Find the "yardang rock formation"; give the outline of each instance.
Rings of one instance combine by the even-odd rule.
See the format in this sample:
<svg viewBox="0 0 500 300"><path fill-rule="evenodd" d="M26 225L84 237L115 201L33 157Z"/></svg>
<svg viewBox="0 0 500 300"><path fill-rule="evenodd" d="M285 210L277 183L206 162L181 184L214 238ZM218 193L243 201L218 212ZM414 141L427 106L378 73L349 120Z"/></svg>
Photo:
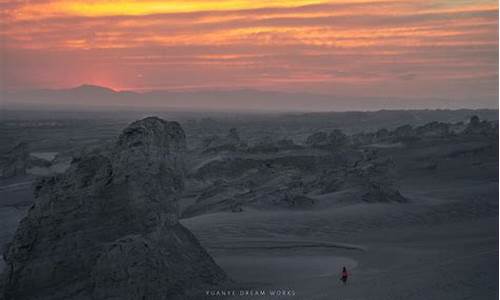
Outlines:
<svg viewBox="0 0 500 300"><path fill-rule="evenodd" d="M36 202L21 223L14 238L4 255L7 263L3 295L6 300L13 299L188 299L200 291L202 286L220 283L226 279L225 273L218 267L192 234L178 222L175 197L183 188L183 155L186 150L184 131L178 123L151 117L133 123L123 131L116 142L105 150L86 155L74 161L67 173L39 182L35 189Z"/></svg>

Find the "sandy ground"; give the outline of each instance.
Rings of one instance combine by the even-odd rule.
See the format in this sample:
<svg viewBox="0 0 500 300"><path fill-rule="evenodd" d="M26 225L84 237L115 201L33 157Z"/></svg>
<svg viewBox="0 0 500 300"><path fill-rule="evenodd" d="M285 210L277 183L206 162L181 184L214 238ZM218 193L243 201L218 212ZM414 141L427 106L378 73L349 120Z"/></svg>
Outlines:
<svg viewBox="0 0 500 300"><path fill-rule="evenodd" d="M296 299L498 299L498 184L494 182L456 182L446 185L433 185L430 180L425 189L421 189L422 182L415 186L408 185L403 191L413 202L405 204L339 204L316 210L298 212L282 211L269 212L257 211L247 211L240 213L217 213L183 220L183 224L193 231L215 259L235 281L234 285L213 289L234 291L237 295L225 298L244 298L275 299L270 293L280 289L286 294L278 297L292 297ZM345 287L339 279L342 266L346 266L351 275ZM336 194L321 199L334 204ZM249 292L258 292L252 296L239 296ZM207 299L219 297L207 295Z"/></svg>
<svg viewBox="0 0 500 300"><path fill-rule="evenodd" d="M306 211L259 211L247 209L240 213L215 213L182 220L214 257L216 261L233 279L233 283L210 291L231 290L237 295L229 297L206 296L207 299L225 298L232 299L250 298L267 299L284 298L307 299L498 299L498 182L457 181L447 184L433 184L433 180L420 180L417 184L407 183L402 192L413 201L407 204L369 204L345 201L346 192L321 196L318 208ZM0 224L1 228L0 243L5 244L14 233L19 219L23 216L31 200L31 176L3 182L0 188ZM338 280L342 266L347 266L351 276L345 286ZM239 296L239 293L256 293L252 296ZM281 290L285 295L269 295ZM4 267L0 261L0 270Z"/></svg>
<svg viewBox="0 0 500 300"><path fill-rule="evenodd" d="M400 192L411 201L405 204L362 203L347 191L316 197L317 203L311 210L257 210L244 207L244 211L238 213L222 212L185 219L180 221L193 232L227 274L234 280L226 286L214 288L208 292L227 290L234 291L235 295L224 298L274 299L279 298L308 299L402 299L406 300L415 299L498 299L498 178L492 174L498 171L497 158L488 163L481 159L479 163L457 164L455 160L442 158L437 172L429 175L420 167L421 161L406 163L407 157L403 156L399 164L401 168ZM10 240L20 220L32 201L32 176L26 176L0 182L0 248ZM345 287L339 279L342 266L347 266L351 276ZM258 292L252 296L237 296L254 291ZM281 296L270 294L276 291L283 291ZM207 295L207 300L221 297ZM417 149L415 155L425 153ZM0 259L0 273L4 266Z"/></svg>

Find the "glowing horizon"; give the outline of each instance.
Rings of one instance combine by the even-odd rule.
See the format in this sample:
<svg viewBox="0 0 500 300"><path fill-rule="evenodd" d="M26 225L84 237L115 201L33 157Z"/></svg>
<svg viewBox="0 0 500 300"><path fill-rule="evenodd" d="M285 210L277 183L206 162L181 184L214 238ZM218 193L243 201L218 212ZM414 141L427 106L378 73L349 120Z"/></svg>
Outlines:
<svg viewBox="0 0 500 300"><path fill-rule="evenodd" d="M222 88L247 88L363 96L370 95L403 97L409 93L425 97L457 98L462 97L476 98L493 103L498 95L498 2L490 0L478 1L436 0L429 1L403 0L316 1L312 0L287 1L283 0L255 1L246 0L132 1L128 0L102 1L41 0L37 1L0 1L1 70L1 90L40 88L65 88L87 83L123 90Z"/></svg>

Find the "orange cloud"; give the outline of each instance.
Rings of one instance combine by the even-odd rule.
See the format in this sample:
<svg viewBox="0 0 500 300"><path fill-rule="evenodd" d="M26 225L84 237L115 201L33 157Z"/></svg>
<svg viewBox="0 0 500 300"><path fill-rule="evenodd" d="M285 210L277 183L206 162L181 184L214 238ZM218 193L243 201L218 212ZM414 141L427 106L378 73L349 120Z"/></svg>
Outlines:
<svg viewBox="0 0 500 300"><path fill-rule="evenodd" d="M108 1L97 1L93 0L87 1L74 1L60 0L58 1L49 1L33 2L19 6L11 10L11 15L17 19L32 19L41 18L49 16L84 16L88 17L111 16L123 15L128 16L171 13L180 13L204 11L219 11L262 8L267 7L294 7L328 2L327 1L309 0L296 0L292 1L274 0L263 1L243 0L194 0L172 1L153 1L149 0L143 1L118 0Z"/></svg>
<svg viewBox="0 0 500 300"><path fill-rule="evenodd" d="M420 92L432 86L428 93L445 93L437 85L457 87L447 97L465 92L463 86L481 93L495 93L493 88L484 88L498 77L498 3L492 0L464 1L440 0L419 1L415 0L338 0L334 1L308 0L245 0L129 1L73 1L67 0L11 1L4 3L0 1L0 40L4 59L0 61L5 88L24 86L63 86L85 82L112 82L115 87L140 89L230 86L281 89L297 89L333 93L341 86L347 93L374 92L391 83L386 90L389 94L401 92L396 82ZM107 74L104 79L91 75L103 71Z"/></svg>

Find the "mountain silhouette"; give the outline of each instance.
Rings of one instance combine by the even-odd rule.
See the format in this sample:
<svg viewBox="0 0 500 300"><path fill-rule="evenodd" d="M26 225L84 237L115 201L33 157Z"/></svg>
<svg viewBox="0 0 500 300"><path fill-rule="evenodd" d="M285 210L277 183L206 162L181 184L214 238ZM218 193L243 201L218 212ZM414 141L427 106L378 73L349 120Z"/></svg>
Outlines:
<svg viewBox="0 0 500 300"><path fill-rule="evenodd" d="M371 110L385 109L456 108L476 108L474 103L467 101L431 98L425 99L407 99L384 97L352 97L318 94L303 92L289 92L267 91L248 89L222 90L182 91L157 90L146 92L124 91L117 91L110 88L94 85L84 84L73 88L65 89L48 89L26 90L0 93L1 100L4 108L44 108L55 109L88 109L93 110L122 108L131 109L171 109L194 110L236 110L259 111L322 111L327 110L336 111Z"/></svg>

